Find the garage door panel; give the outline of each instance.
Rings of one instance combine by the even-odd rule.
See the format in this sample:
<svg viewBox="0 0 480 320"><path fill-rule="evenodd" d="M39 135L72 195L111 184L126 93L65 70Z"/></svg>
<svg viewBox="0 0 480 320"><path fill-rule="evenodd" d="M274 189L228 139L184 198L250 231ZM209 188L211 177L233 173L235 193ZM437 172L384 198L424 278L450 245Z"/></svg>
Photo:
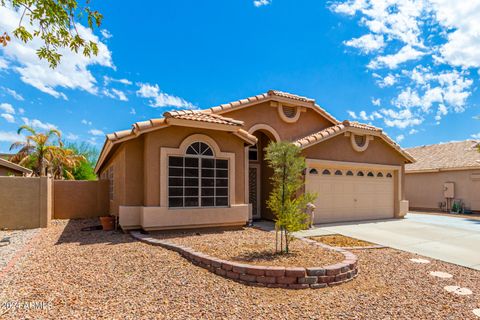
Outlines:
<svg viewBox="0 0 480 320"><path fill-rule="evenodd" d="M393 178L377 177L374 171L375 177L368 177L366 170L364 176L350 176L322 175L323 167L317 175L308 175L306 181L306 191L319 194L314 205L316 205L315 216L315 223L322 223L359 220L388 218L393 217L394 211L394 191ZM336 168L328 168L331 173L335 172Z"/></svg>

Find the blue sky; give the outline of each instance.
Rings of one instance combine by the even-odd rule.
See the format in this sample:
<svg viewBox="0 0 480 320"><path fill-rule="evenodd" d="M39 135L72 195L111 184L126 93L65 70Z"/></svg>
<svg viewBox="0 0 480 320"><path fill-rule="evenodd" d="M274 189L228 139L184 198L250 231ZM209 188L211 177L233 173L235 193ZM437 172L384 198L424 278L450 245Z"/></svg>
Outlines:
<svg viewBox="0 0 480 320"><path fill-rule="evenodd" d="M474 32L480 28L480 0L461 4L452 0L389 0L372 2L368 0L336 1L331 2L272 0L215 0L203 2L195 1L160 1L134 6L125 1L93 1L92 5L105 15L104 22L100 30L79 29L84 36L101 42L99 56L89 59L66 52L60 68L53 70L35 58L36 42L26 45L13 41L9 46L0 49L0 152L6 152L11 142L17 139L15 131L22 124L29 124L40 130L51 127L59 128L67 141L88 141L101 149L105 133L129 128L134 122L156 117L173 108L205 108L276 89L310 97L340 120L349 119L369 123L381 127L404 147L480 137L480 121L473 118L480 115L478 86L480 61L480 37ZM8 8L0 8L0 32L9 31L18 24L18 13Z"/></svg>

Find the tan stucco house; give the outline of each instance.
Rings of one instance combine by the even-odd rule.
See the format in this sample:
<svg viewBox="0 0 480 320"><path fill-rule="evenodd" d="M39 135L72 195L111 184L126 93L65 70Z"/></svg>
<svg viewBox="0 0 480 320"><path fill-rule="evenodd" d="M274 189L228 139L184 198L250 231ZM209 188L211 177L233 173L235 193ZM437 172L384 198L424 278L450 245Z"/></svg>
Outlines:
<svg viewBox="0 0 480 320"><path fill-rule="evenodd" d="M457 199L462 201L467 209L475 211L480 211L480 153L478 152L479 142L475 140L462 141L423 146L407 149L407 150L418 162L406 165L406 197L410 204L410 208L417 210L447 210L451 208L452 199ZM449 204L447 209L447 199Z"/></svg>
<svg viewBox="0 0 480 320"><path fill-rule="evenodd" d="M0 176L28 176L32 174L32 171L29 169L9 161L0 157Z"/></svg>
<svg viewBox="0 0 480 320"><path fill-rule="evenodd" d="M408 208L404 188L404 165L414 162L413 158L378 128L355 122L339 121L320 107L312 99L273 90L266 93L199 111L178 111L166 112L163 118L136 123L128 130L108 134L95 170L101 178L110 180L110 214L119 215L119 222L123 229L142 228L146 230L184 228L207 226L243 225L249 220L262 218L270 219L274 216L265 205L271 188L269 179L271 171L264 160L264 149L270 141L290 141L301 147L306 158L305 187L307 191L317 193L315 223L402 217Z"/></svg>

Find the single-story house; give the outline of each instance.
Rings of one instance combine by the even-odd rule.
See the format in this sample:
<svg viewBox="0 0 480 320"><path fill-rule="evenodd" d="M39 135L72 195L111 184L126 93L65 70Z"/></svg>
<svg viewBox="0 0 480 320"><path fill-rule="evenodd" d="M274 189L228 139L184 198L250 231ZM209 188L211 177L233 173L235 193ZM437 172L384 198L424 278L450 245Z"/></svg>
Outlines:
<svg viewBox="0 0 480 320"><path fill-rule="evenodd" d="M7 160L0 157L0 176L28 176L32 174L31 170L17 164L11 162Z"/></svg>
<svg viewBox="0 0 480 320"><path fill-rule="evenodd" d="M406 197L410 204L410 209L421 210L444 210L451 209L451 204L453 199L458 199L462 201L467 209L475 211L480 211L480 162L479 141L473 140L468 140L464 141L445 143L417 147L406 149L418 162L406 165Z"/></svg>
<svg viewBox="0 0 480 320"><path fill-rule="evenodd" d="M318 193L315 214L315 223L402 217L408 209L404 188L404 166L415 160L380 129L369 125L347 121L340 122L310 99L302 96L271 90L266 93L199 111L190 110L166 112L163 118L134 123L131 129L108 134L95 169L100 178L110 180L110 214L119 215L119 223L123 229L142 228L146 230L220 226L243 225L252 219L272 219L273 215L265 204L271 190L270 182L271 170L264 159L264 149L270 141L290 141L300 147L306 159L305 191Z"/></svg>

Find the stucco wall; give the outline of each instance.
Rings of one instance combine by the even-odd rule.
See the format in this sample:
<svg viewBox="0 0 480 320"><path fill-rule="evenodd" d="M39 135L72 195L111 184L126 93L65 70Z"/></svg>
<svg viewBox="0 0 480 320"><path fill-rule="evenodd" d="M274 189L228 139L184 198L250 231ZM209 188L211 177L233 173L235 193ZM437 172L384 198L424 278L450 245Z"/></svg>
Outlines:
<svg viewBox="0 0 480 320"><path fill-rule="evenodd" d="M476 180L472 179L472 174L480 175L480 170L464 170L460 171L449 171L430 173L406 173L406 198L410 203L410 208L427 209L439 209L438 203L445 201L443 194L444 182L455 182L455 199L462 199L466 206L476 211L480 211L480 180Z"/></svg>
<svg viewBox="0 0 480 320"><path fill-rule="evenodd" d="M276 130L282 140L287 140L291 141L301 138L310 134L321 130L332 125L331 123L314 110L307 108L305 112L302 112L297 122L295 123L288 123L282 120L278 113L277 107L270 106L270 102L265 102L253 106L227 112L221 115L244 121L245 124L244 129L248 131L252 127L257 124L267 124Z"/></svg>
<svg viewBox="0 0 480 320"><path fill-rule="evenodd" d="M52 214L52 180L45 177L41 178L11 177L0 177L0 228L15 229L25 229L43 227L48 227Z"/></svg>
<svg viewBox="0 0 480 320"><path fill-rule="evenodd" d="M109 211L109 188L107 180L101 180L97 181L54 181L54 218L59 219L89 218L108 215Z"/></svg>

